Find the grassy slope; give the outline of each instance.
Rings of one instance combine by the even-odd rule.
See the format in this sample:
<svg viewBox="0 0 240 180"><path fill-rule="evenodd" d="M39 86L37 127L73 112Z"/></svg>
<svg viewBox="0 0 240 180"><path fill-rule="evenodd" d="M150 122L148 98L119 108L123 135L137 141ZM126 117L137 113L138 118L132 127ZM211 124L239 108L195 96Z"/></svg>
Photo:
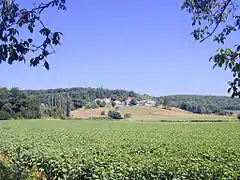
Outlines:
<svg viewBox="0 0 240 180"><path fill-rule="evenodd" d="M150 121L171 120L204 120L202 119L211 120L234 120L237 118L234 116L230 117L226 116L206 115L194 114L190 112L177 109L169 110L165 110L161 108L149 107L142 107L137 106L133 107L120 107L119 112L120 110L121 114L130 113L132 114L131 120L144 121ZM83 109L79 109L75 111L72 112L73 117L78 118L79 118L100 117L100 113L104 110L106 113L106 115L109 110L114 110L114 108L107 107L105 108L93 109L87 110Z"/></svg>

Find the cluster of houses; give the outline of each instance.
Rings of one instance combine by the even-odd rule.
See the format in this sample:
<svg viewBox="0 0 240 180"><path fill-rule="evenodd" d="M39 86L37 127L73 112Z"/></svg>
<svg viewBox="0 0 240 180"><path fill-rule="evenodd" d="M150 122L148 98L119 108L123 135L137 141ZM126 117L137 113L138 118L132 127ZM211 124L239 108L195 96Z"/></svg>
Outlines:
<svg viewBox="0 0 240 180"><path fill-rule="evenodd" d="M156 102L152 100L148 99L147 100L135 101L137 102L136 106L146 106L150 107L155 106ZM116 106L120 107L121 106L132 106L131 102L133 99L132 97L128 97L127 99L123 101L119 101L119 100L114 101L116 105ZM106 104L110 104L112 102L110 98L105 98L101 99L95 99L95 102L99 101L101 102L105 102Z"/></svg>

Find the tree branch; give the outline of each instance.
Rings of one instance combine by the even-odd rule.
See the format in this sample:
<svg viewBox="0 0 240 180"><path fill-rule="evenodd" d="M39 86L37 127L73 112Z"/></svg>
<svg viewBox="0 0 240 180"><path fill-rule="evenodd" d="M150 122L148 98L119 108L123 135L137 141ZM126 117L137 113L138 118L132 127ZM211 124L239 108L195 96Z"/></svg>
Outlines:
<svg viewBox="0 0 240 180"><path fill-rule="evenodd" d="M232 0L228 0L224 3L226 4L224 5L220 14L219 20L218 20L216 25L211 33L200 41L200 43L201 43L213 35L220 24L222 20L223 16L223 14L228 6Z"/></svg>
<svg viewBox="0 0 240 180"><path fill-rule="evenodd" d="M54 3L54 0L50 1L49 3L45 4L41 3L38 7L34 8L33 9L29 11L29 13L33 13L35 11L40 11L37 13L41 14L42 11L46 8L47 8Z"/></svg>
<svg viewBox="0 0 240 180"><path fill-rule="evenodd" d="M46 27L42 21L43 20L39 19L38 20L43 27L46 28ZM53 46L52 45L51 43L50 46L52 49L53 53L56 53Z"/></svg>

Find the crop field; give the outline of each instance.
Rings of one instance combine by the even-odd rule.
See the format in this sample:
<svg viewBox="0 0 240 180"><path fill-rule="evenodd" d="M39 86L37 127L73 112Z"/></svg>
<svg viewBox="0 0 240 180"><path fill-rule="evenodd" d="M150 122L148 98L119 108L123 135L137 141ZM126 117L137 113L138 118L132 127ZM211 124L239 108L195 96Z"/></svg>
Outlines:
<svg viewBox="0 0 240 180"><path fill-rule="evenodd" d="M235 123L143 123L120 121L83 121L37 120L21 120L17 121L0 121L0 163L0 179L7 178L31 179L38 177L44 179L136 179L240 179L240 124ZM9 170L12 174L8 173Z"/></svg>

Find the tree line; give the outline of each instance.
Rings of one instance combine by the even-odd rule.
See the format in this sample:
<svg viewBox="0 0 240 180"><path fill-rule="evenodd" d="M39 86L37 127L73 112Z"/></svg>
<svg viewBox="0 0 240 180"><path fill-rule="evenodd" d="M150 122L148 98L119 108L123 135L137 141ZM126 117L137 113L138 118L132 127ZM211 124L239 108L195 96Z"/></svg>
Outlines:
<svg viewBox="0 0 240 180"><path fill-rule="evenodd" d="M151 97L147 95L141 95L133 91L119 90L112 90L101 88L70 88L62 89L64 88L41 90L20 90L17 88L8 89L6 88L0 88L0 119L19 119L23 118L28 119L36 119L44 117L63 118L69 117L71 111L82 107L91 108L95 107L96 108L105 106L105 103L99 102L95 102L95 99L100 99L107 98L121 101L126 99L130 96L140 100Z"/></svg>
<svg viewBox="0 0 240 180"><path fill-rule="evenodd" d="M6 88L0 88L0 120L17 119L38 119L44 117L64 118L70 115L70 111L73 110L72 100L68 93L36 94L29 94L24 91L20 90L17 88L13 88L9 90Z"/></svg>
<svg viewBox="0 0 240 180"><path fill-rule="evenodd" d="M152 97L146 94L142 95L133 91L121 90L112 90L101 88L74 88L39 90L20 90L16 88L9 89L5 88L0 88L0 119L18 119L22 118L31 119L36 119L44 117L63 118L69 117L71 111L82 107L93 108L104 107L106 104L99 101L94 101L98 99L108 98L115 101L116 100L122 101L130 97L134 97L134 100L138 100L151 99L156 101L156 105L161 105L165 108L174 107L189 111L194 113L205 114L209 114L213 113L221 115L225 115L229 112L237 110L240 110L240 99L221 96L211 96L189 95L177 95L157 97Z"/></svg>
<svg viewBox="0 0 240 180"><path fill-rule="evenodd" d="M160 104L164 104L164 106L170 107L174 107L189 111L194 113L205 114L209 114L213 113L215 114L222 115L231 114L232 111L240 110L240 99L238 98L232 98L224 96L213 96L193 95L170 95L172 96L158 97L156 98L157 100Z"/></svg>
<svg viewBox="0 0 240 180"><path fill-rule="evenodd" d="M125 100L129 97L134 97L134 99L138 100L142 100L152 98L152 97L146 94L142 95L137 93L133 91L122 90L118 89L113 90L102 88L103 87L97 88L84 88L80 87L78 88L60 88L56 89L38 90L24 90L25 93L29 95L40 96L51 96L52 94L56 95L57 94L68 93L70 97L72 100L72 104L74 109L81 108L84 106L94 105L95 107L96 103L94 101L97 99L101 99L106 98L110 99L114 101L118 100L121 101ZM98 104L100 107L104 106L99 103Z"/></svg>
<svg viewBox="0 0 240 180"><path fill-rule="evenodd" d="M41 14L50 8L54 8L65 11L67 9L66 4L66 0L51 0L47 2L34 2L32 7L22 7L19 1L11 0L0 0L0 10L1 14L0 19L0 37L1 41L0 46L0 62L5 62L12 65L14 61L25 62L28 54L33 54L33 57L29 58L29 62L31 66L36 66L42 62L45 68L49 70L50 66L47 60L48 56L55 52L53 46L59 46L62 34L63 33L47 28L44 24ZM191 19L194 29L192 33L193 38L201 43L210 38L212 38L213 42L223 45L230 35L239 31L240 29L239 2L231 0L205 0L201 1L197 0L184 0L181 9L184 10L192 15ZM229 86L228 93L232 92L232 97L240 97L240 67L239 63L240 53L240 45L235 43L231 48L218 48L216 54L208 59L214 63L214 68L217 67L223 68L232 72L233 80L229 82ZM39 33L43 37L43 41L39 43L36 39L31 37L35 36ZM25 31L34 35L29 37L23 36Z"/></svg>
<svg viewBox="0 0 240 180"><path fill-rule="evenodd" d="M4 120L12 118L18 119L19 118L25 118L29 119L36 118L40 118L41 116L39 110L39 105L40 101L34 96L29 96L24 93L17 88L13 88L9 90L6 88L0 88L0 120Z"/></svg>

